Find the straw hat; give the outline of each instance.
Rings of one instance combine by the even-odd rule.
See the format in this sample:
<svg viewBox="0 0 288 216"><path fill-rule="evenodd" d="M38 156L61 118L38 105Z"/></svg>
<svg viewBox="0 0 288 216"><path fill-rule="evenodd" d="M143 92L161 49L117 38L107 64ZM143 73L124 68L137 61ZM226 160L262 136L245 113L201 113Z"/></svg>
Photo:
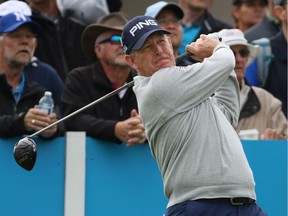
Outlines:
<svg viewBox="0 0 288 216"><path fill-rule="evenodd" d="M124 14L120 12L114 12L107 15L100 17L97 22L89 25L85 28L82 34L81 43L82 49L85 55L90 59L94 61L98 59L97 58L96 55L94 51L94 47L95 41L98 36L104 32L112 30L121 31L121 33L125 24L128 20Z"/></svg>

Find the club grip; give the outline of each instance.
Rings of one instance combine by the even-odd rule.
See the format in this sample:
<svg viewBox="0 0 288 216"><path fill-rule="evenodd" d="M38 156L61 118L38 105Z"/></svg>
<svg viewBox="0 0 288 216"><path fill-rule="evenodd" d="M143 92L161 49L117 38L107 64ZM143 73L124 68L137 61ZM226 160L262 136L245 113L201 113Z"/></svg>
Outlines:
<svg viewBox="0 0 288 216"><path fill-rule="evenodd" d="M189 59L191 57L191 53L186 51L186 52L176 57L176 64L177 64L184 60L185 59Z"/></svg>
<svg viewBox="0 0 288 216"><path fill-rule="evenodd" d="M176 57L176 64L177 64L184 60L184 59L188 59L191 58L191 53L190 53L186 51L187 52L185 52L182 54ZM217 33L212 33L208 34L209 37L219 40L221 43L222 39L222 38L219 37Z"/></svg>

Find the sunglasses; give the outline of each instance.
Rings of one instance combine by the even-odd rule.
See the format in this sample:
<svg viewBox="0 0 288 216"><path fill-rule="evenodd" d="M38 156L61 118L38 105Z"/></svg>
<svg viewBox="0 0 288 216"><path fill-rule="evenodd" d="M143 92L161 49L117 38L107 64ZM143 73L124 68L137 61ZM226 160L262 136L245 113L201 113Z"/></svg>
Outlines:
<svg viewBox="0 0 288 216"><path fill-rule="evenodd" d="M180 26L181 22L181 20L177 19L159 19L158 21L160 25L166 26L170 24L173 24L175 26Z"/></svg>
<svg viewBox="0 0 288 216"><path fill-rule="evenodd" d="M97 43L100 44L107 43L108 42L112 44L120 44L121 42L121 36L117 35L114 35L110 37L99 42Z"/></svg>
<svg viewBox="0 0 288 216"><path fill-rule="evenodd" d="M243 49L239 50L238 52L236 52L232 50L235 57L236 57L237 54L241 54L239 55L244 58L245 57L249 57L250 53L251 52L247 49Z"/></svg>

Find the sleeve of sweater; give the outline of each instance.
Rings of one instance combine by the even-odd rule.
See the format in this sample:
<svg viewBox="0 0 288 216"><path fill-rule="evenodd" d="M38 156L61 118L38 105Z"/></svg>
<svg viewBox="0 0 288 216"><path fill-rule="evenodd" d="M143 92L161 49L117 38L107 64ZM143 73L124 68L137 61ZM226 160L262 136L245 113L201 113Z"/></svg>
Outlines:
<svg viewBox="0 0 288 216"><path fill-rule="evenodd" d="M176 108L180 112L196 106L214 94L217 89L222 86L229 76L235 65L235 59L231 50L227 45L220 43L214 50L213 54L209 58L205 58L203 62L194 64L186 67L172 67L168 69L164 69L156 73L151 77L151 81L153 88L154 96L157 96L159 100L166 101L166 106L172 109ZM170 103L172 99L175 103Z"/></svg>
<svg viewBox="0 0 288 216"><path fill-rule="evenodd" d="M232 125L232 126L236 126L238 123L239 116L240 112L240 94L239 87L235 72L233 71L232 71L228 78L225 81L215 92L213 97L212 98L216 104L221 110Z"/></svg>

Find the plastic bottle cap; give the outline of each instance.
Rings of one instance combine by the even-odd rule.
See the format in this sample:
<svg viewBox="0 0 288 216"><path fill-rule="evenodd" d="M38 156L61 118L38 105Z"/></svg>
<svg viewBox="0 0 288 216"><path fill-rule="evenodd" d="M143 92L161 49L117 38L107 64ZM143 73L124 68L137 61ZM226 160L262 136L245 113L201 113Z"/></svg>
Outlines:
<svg viewBox="0 0 288 216"><path fill-rule="evenodd" d="M52 93L49 91L45 91L44 95L47 96L52 96Z"/></svg>

